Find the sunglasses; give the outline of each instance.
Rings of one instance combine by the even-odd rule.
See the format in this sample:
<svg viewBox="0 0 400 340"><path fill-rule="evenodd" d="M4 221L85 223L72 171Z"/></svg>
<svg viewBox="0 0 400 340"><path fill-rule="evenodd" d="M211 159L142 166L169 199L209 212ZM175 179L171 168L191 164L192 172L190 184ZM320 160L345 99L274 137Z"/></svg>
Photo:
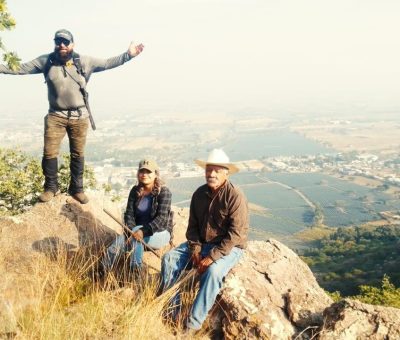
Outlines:
<svg viewBox="0 0 400 340"><path fill-rule="evenodd" d="M55 44L58 46L60 46L62 44L67 47L68 46L69 46L71 42L69 40L62 38L58 38L54 39Z"/></svg>

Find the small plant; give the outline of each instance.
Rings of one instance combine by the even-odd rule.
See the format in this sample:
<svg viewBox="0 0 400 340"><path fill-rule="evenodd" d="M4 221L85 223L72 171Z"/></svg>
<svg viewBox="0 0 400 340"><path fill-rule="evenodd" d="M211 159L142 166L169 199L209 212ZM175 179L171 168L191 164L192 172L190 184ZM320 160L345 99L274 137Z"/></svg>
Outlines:
<svg viewBox="0 0 400 340"><path fill-rule="evenodd" d="M326 291L327 295L331 297L334 302L337 302L343 299L343 298L340 293L339 291L335 291L331 293L331 292Z"/></svg>

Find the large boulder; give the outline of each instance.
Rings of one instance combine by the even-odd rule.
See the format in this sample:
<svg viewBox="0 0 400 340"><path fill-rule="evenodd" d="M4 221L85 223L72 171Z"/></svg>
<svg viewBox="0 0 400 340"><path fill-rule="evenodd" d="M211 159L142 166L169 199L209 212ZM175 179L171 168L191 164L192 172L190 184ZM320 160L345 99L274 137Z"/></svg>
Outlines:
<svg viewBox="0 0 400 340"><path fill-rule="evenodd" d="M325 323L319 335L319 340L336 340L359 339L381 340L392 339L400 339L400 309L387 307L369 305L353 300L345 299L330 306L324 312L324 317Z"/></svg>
<svg viewBox="0 0 400 340"><path fill-rule="evenodd" d="M221 328L225 338L244 339L258 338L279 339L290 339L296 336L304 329L311 326L319 326L323 324L322 312L333 302L320 287L308 266L291 250L273 238L266 241L254 241L250 242L243 258L240 262L227 276L225 282L216 311L212 314L211 323L215 329Z"/></svg>

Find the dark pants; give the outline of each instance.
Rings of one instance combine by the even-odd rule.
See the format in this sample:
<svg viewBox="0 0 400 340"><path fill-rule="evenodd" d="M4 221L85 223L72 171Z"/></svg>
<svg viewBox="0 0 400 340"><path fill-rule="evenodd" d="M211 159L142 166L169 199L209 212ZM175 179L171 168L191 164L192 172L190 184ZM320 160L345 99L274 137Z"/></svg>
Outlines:
<svg viewBox="0 0 400 340"><path fill-rule="evenodd" d="M70 169L71 171L71 178L69 192L72 194L83 191L84 150L85 146L88 127L89 118L81 119L70 119L49 114L45 117L44 140L44 146L42 164L43 173L45 177L44 189L55 192L58 190L57 177L57 173L58 167L57 162L57 158L59 154L60 146L65 134L68 134L71 159Z"/></svg>

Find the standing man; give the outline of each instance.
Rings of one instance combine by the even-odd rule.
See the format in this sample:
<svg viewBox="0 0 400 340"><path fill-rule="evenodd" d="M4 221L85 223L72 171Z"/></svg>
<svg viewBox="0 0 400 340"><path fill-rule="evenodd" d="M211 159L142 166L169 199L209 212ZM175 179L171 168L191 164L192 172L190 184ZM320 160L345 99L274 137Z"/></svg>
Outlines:
<svg viewBox="0 0 400 340"><path fill-rule="evenodd" d="M175 283L183 270L192 267L197 268L200 279L200 288L196 297L186 324L187 332L191 333L201 328L222 286L223 279L229 271L240 259L247 242L248 226L248 212L247 201L243 193L228 180L229 175L240 171L235 165L229 162L228 156L220 149L213 149L209 155L207 161L196 160L197 164L205 169L206 184L199 187L192 196L188 226L186 234L187 241L163 256L161 272L163 289L167 289ZM174 305L179 307L180 300L179 295L175 298Z"/></svg>
<svg viewBox="0 0 400 340"><path fill-rule="evenodd" d="M55 33L54 40L55 45L53 53L43 55L29 62L20 65L19 70L14 71L3 65L0 65L0 73L18 75L43 73L48 89L49 110L45 118L44 141L44 146L42 162L42 168L45 179L44 191L39 197L40 201L46 202L52 199L58 190L58 157L61 142L66 133L68 134L70 150L70 170L71 174L68 192L78 201L83 204L88 203L88 198L83 191L84 154L89 118L91 118L92 126L95 130L90 114L85 87L92 73L106 70L120 66L141 53L144 48L143 44L135 45L131 43L127 51L118 56L107 59L102 59L85 56L80 56L74 52L74 39L72 33L65 29L60 29Z"/></svg>

